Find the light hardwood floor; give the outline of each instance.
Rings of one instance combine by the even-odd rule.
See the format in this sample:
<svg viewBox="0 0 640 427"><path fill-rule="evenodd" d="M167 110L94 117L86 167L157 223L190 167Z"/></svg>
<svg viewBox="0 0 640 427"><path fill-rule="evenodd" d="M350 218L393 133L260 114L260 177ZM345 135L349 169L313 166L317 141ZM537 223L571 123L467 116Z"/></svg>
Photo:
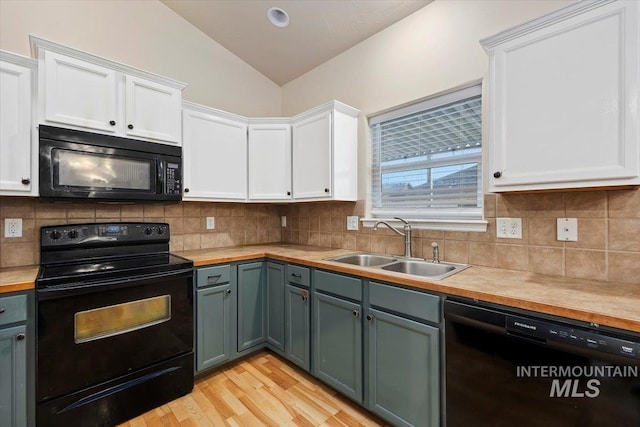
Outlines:
<svg viewBox="0 0 640 427"><path fill-rule="evenodd" d="M194 389L190 394L148 412L119 426L122 427L152 427L169 426L173 427L218 426L342 426L382 426L386 424L372 414L346 399L305 372L289 364L271 352L264 351L216 371L209 376L197 380Z"/></svg>

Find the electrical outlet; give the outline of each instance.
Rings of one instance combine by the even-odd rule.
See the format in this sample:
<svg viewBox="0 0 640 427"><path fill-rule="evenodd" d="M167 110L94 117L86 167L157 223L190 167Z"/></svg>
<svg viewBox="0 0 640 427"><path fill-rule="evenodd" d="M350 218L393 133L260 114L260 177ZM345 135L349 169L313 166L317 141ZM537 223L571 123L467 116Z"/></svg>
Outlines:
<svg viewBox="0 0 640 427"><path fill-rule="evenodd" d="M209 230L215 229L215 217L207 217L206 220L206 228Z"/></svg>
<svg viewBox="0 0 640 427"><path fill-rule="evenodd" d="M358 222L359 218L358 216L347 216L347 230L351 230L355 231L359 230Z"/></svg>
<svg viewBox="0 0 640 427"><path fill-rule="evenodd" d="M7 238L13 238L22 237L22 219L20 218L15 219L9 218L5 218L5 229L4 236Z"/></svg>
<svg viewBox="0 0 640 427"><path fill-rule="evenodd" d="M522 222L521 218L496 218L496 233L498 238L522 239Z"/></svg>
<svg viewBox="0 0 640 427"><path fill-rule="evenodd" d="M287 217L285 216L281 216L281 227L286 227L287 225Z"/></svg>
<svg viewBox="0 0 640 427"><path fill-rule="evenodd" d="M557 218L557 241L578 241L578 229L577 218Z"/></svg>

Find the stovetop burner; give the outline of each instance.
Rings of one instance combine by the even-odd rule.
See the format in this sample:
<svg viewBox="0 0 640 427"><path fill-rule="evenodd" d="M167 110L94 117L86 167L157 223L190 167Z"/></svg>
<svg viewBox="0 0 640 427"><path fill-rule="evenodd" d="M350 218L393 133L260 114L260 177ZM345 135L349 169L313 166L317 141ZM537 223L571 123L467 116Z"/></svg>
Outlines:
<svg viewBox="0 0 640 427"><path fill-rule="evenodd" d="M37 289L52 287L68 284L87 283L103 280L110 280L130 276L135 277L192 268L193 262L168 252L170 235L168 223L96 223L90 224L51 226L41 228L41 267L36 283Z"/></svg>

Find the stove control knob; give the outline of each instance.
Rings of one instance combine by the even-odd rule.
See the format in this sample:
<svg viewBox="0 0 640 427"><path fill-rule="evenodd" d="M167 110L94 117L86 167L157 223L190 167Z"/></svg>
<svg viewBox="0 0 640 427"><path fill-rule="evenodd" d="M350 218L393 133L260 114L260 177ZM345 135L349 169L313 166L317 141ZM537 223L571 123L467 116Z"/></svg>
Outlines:
<svg viewBox="0 0 640 427"><path fill-rule="evenodd" d="M61 233L59 231L55 231L55 230L50 233L50 238L54 240L56 240L60 238L61 237Z"/></svg>
<svg viewBox="0 0 640 427"><path fill-rule="evenodd" d="M150 227L146 227L144 231L145 235L151 235L153 233L153 229Z"/></svg>
<svg viewBox="0 0 640 427"><path fill-rule="evenodd" d="M78 232L76 230L72 230L67 233L69 234L67 234L70 239L74 239L78 237Z"/></svg>
<svg viewBox="0 0 640 427"><path fill-rule="evenodd" d="M159 227L158 230L158 234L160 235L164 234L165 230L161 227Z"/></svg>

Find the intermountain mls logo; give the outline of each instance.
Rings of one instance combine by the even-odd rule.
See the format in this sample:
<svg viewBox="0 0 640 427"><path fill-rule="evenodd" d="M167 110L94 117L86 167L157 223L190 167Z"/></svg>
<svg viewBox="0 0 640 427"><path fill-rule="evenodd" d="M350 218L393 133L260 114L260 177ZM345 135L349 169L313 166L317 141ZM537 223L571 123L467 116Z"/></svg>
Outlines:
<svg viewBox="0 0 640 427"><path fill-rule="evenodd" d="M547 378L551 379L549 397L592 398L597 398L600 394L601 378L638 378L639 366L615 366L611 365L597 366L546 366L516 366L516 374L518 378Z"/></svg>

